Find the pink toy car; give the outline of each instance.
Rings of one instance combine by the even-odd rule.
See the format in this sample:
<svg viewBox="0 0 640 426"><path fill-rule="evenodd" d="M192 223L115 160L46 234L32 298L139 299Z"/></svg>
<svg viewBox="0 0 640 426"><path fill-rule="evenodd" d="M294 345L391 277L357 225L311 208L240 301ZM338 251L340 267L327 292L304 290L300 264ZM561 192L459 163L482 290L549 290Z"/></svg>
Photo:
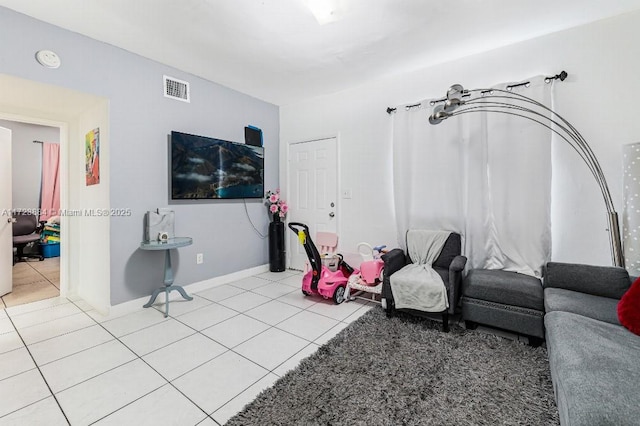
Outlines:
<svg viewBox="0 0 640 426"><path fill-rule="evenodd" d="M341 255L334 255L337 257L334 264L324 265L320 255L309 235L309 230L307 226L301 223L291 222L288 225L291 230L296 233L307 254L311 268L303 277L302 284L302 291L306 296L318 294L327 299L331 298L337 304L342 303L345 299L344 295L348 279L354 271L343 259Z"/></svg>

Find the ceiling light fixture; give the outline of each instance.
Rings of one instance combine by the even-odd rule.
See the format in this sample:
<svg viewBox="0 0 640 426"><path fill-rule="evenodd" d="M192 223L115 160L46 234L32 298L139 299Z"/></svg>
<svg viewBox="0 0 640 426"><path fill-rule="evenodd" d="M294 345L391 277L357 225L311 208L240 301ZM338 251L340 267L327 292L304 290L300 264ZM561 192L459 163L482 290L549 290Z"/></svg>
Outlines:
<svg viewBox="0 0 640 426"><path fill-rule="evenodd" d="M342 9L340 0L307 0L307 6L318 22L321 25L336 21L342 18Z"/></svg>

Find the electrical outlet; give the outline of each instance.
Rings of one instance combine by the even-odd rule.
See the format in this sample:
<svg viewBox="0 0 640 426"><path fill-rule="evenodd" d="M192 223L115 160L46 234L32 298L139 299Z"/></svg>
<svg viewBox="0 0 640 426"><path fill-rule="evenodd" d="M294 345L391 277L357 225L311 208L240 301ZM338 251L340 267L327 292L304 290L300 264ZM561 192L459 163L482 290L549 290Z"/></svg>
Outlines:
<svg viewBox="0 0 640 426"><path fill-rule="evenodd" d="M204 260L203 257L203 253L198 253L196 257L196 263L198 264L202 264Z"/></svg>
<svg viewBox="0 0 640 426"><path fill-rule="evenodd" d="M352 197L352 190L350 189L343 189L342 192L342 198L345 199L351 199Z"/></svg>

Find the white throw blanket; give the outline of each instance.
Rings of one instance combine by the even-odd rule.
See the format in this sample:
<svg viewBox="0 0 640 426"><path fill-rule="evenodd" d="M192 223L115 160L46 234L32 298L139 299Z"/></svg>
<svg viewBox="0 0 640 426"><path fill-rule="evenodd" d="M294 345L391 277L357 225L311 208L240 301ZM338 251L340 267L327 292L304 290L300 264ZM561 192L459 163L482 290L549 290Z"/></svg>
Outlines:
<svg viewBox="0 0 640 426"><path fill-rule="evenodd" d="M426 312L442 312L449 307L447 293L442 279L432 267L433 262L438 258L446 241L451 232L442 231L411 230L407 231L407 251L413 263L406 266L389 277L396 309L413 309Z"/></svg>

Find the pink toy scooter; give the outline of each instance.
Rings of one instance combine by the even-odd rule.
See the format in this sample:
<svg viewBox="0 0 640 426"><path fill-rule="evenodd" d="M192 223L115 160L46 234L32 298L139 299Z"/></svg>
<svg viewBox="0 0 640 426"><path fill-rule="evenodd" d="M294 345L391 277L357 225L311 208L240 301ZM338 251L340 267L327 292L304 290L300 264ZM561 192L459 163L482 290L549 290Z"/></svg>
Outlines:
<svg viewBox="0 0 640 426"><path fill-rule="evenodd" d="M349 277L354 271L343 259L341 255L337 255L337 260L333 265L327 266L323 265L322 259L309 234L309 229L306 225L301 223L292 222L287 225L298 237L298 239L303 246L308 257L311 268L303 277L302 286L302 292L307 296L314 294L318 294L322 296L326 299L332 298L335 304L341 304L345 299L344 294L347 282Z"/></svg>
<svg viewBox="0 0 640 426"><path fill-rule="evenodd" d="M384 262L380 257L386 245L377 246L372 248L366 243L360 243L358 246L358 250L363 258L363 261L360 266L360 272L362 281L368 285L374 285L383 280L383 276ZM363 253L362 249L363 247L367 249L367 253Z"/></svg>

